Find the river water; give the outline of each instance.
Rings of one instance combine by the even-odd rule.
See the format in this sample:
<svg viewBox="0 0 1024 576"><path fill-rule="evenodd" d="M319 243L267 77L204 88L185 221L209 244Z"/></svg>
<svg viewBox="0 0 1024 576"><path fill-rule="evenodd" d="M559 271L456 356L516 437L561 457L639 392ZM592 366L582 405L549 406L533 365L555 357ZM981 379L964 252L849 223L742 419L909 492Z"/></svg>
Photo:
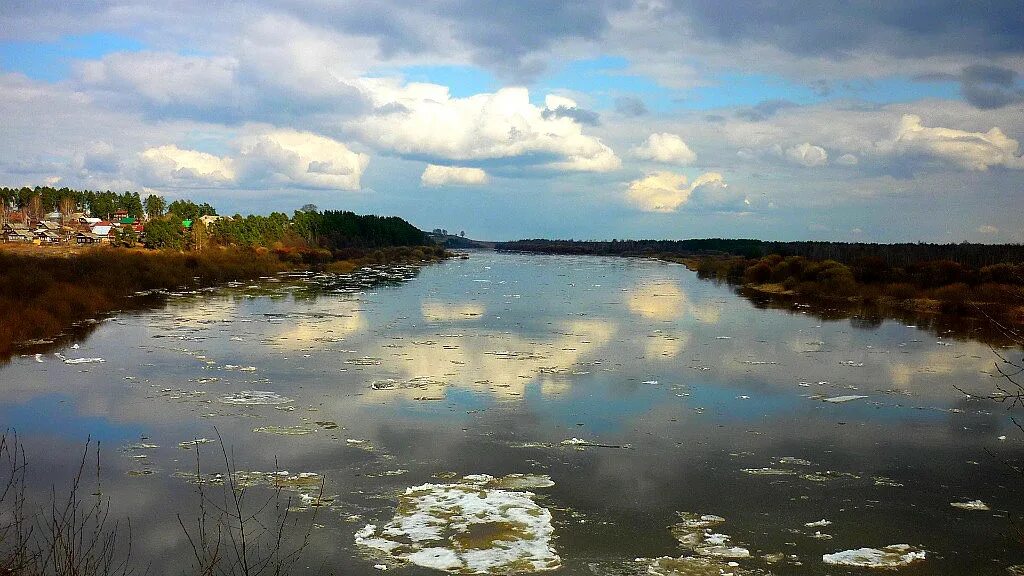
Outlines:
<svg viewBox="0 0 1024 576"><path fill-rule="evenodd" d="M1008 566L1024 562L1024 548L1015 529L1023 514L1021 462L1024 440L1006 405L965 396L997 388L996 353L985 344L918 329L902 321L821 320L810 308L760 309L725 286L699 280L682 266L636 259L479 253L420 269L366 270L353 277L294 275L169 297L163 307L108 318L74 348L16 358L0 369L0 425L16 430L28 456L30 495L41 499L54 484L60 492L78 462L87 436L101 443L100 495L109 499L112 517L131 517L133 560L156 574L180 574L190 567L191 551L177 516L188 526L201 488L216 494L226 454L250 503L273 497L275 484L292 509L286 531L293 539L309 530L310 539L293 573L371 574L385 568L403 574L553 570L557 574L655 574L718 574L722 565L739 574L866 574L875 569L844 565L842 551L908 545L888 550L899 574L1005 574ZM672 568L662 557L707 558Z"/></svg>

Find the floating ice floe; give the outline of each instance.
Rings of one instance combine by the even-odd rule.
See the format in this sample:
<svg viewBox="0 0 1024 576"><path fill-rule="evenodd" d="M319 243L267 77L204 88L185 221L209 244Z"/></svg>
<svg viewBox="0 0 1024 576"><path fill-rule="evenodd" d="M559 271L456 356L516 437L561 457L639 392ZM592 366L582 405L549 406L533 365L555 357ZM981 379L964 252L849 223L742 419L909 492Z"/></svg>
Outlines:
<svg viewBox="0 0 1024 576"><path fill-rule="evenodd" d="M776 457L771 460L776 463L782 465L810 466L815 465L810 461L804 459L793 457L787 457Z"/></svg>
<svg viewBox="0 0 1024 576"><path fill-rule="evenodd" d="M727 575L736 576L752 576L764 572L747 570L739 567L735 562L724 562L718 559L695 556L685 556L680 558L664 557L651 560L646 573L652 576L723 576Z"/></svg>
<svg viewBox="0 0 1024 576"><path fill-rule="evenodd" d="M796 471L767 467L761 468L746 468L742 469L740 471L750 475L769 476L797 475Z"/></svg>
<svg viewBox="0 0 1024 576"><path fill-rule="evenodd" d="M181 442L178 445L180 449L190 450L202 444L214 443L217 441L212 439L204 438L199 438L195 439Z"/></svg>
<svg viewBox="0 0 1024 576"><path fill-rule="evenodd" d="M266 391L242 391L237 393L224 396L218 400L222 403L236 405L281 405L293 402L291 398L281 396L274 392Z"/></svg>
<svg viewBox="0 0 1024 576"><path fill-rule="evenodd" d="M823 399L824 402L835 403L842 403L865 398L869 396L859 395L843 395L845 396L840 396L828 398Z"/></svg>
<svg viewBox="0 0 1024 576"><path fill-rule="evenodd" d="M949 505L953 507L964 510L981 511L987 511L991 508L981 500L972 500L974 501L962 502L954 502Z"/></svg>
<svg viewBox="0 0 1024 576"><path fill-rule="evenodd" d="M488 487L503 480L487 475L472 475L452 484L425 484L409 488L401 496L394 518L384 526L367 525L356 533L357 544L385 553L393 559L435 569L457 573L500 574L549 570L560 567L561 561L551 542L553 532L551 512L535 503L533 493Z"/></svg>
<svg viewBox="0 0 1024 576"><path fill-rule="evenodd" d="M702 515L690 512L678 512L681 521L672 527L673 536L679 541L682 546L691 550L700 556L704 556L735 559L749 557L750 553L748 549L738 546L730 545L731 536L713 532L710 528L726 522L724 518L714 515Z"/></svg>
<svg viewBox="0 0 1024 576"><path fill-rule="evenodd" d="M304 425L297 425L295 426L267 426L254 428L253 432L274 434L281 435L304 435L312 433L316 431L316 428Z"/></svg>
<svg viewBox="0 0 1024 576"><path fill-rule="evenodd" d="M823 555L822 559L825 564L843 566L873 568L897 568L907 566L925 560L926 552L905 544L895 544L880 549L870 548L862 548L854 550L849 550Z"/></svg>
<svg viewBox="0 0 1024 576"><path fill-rule="evenodd" d="M102 358L97 357L89 358L68 358L60 353L53 354L64 363L71 365L90 363L101 363L106 361ZM37 354L37 361L42 361L39 359Z"/></svg>
<svg viewBox="0 0 1024 576"><path fill-rule="evenodd" d="M832 522L826 519L823 519L818 521L806 523L803 525L806 527L826 527L832 524Z"/></svg>

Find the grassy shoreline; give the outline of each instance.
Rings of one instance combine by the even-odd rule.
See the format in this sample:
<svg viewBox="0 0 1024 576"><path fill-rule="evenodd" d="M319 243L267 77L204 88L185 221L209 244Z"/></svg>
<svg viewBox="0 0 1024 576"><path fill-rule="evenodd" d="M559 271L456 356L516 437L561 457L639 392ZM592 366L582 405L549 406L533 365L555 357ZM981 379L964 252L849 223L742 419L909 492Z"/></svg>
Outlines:
<svg viewBox="0 0 1024 576"><path fill-rule="evenodd" d="M112 248L54 251L45 248L12 250L0 249L0 360L4 362L27 343L49 341L100 316L122 309L144 306L149 303L137 297L140 292L212 286L230 281L249 280L291 270L320 270L344 274L365 265L431 262L450 256L443 248L431 246L397 246L375 249L349 249L334 251L319 249L212 248L193 252Z"/></svg>

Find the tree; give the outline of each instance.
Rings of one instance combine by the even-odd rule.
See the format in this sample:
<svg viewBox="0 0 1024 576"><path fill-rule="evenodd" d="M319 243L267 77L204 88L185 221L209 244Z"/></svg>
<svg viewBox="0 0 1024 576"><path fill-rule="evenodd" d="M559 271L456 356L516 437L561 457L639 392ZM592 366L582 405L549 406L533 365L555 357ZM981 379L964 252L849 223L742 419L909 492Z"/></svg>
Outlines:
<svg viewBox="0 0 1024 576"><path fill-rule="evenodd" d="M166 200L162 197L155 194L151 194L146 197L144 204L145 212L149 219L154 219L163 216L167 206Z"/></svg>
<svg viewBox="0 0 1024 576"><path fill-rule="evenodd" d="M27 215L34 220L38 220L42 218L43 212L43 206L42 197L39 193L30 198L26 211Z"/></svg>
<svg viewBox="0 0 1024 576"><path fill-rule="evenodd" d="M95 194L90 205L90 211L92 216L101 218L106 220L110 218L113 213L117 210L117 204L118 194L109 191Z"/></svg>
<svg viewBox="0 0 1024 576"><path fill-rule="evenodd" d="M459 235L460 235L461 238L465 238L466 234L465 235L465 231L460 231Z"/></svg>
<svg viewBox="0 0 1024 576"><path fill-rule="evenodd" d="M318 207L314 204L310 203L302 206L301 210L302 212L315 213L319 212Z"/></svg>
<svg viewBox="0 0 1024 576"><path fill-rule="evenodd" d="M197 204L190 200L176 200L168 205L167 210L172 214L183 220L187 219L195 221L201 217L207 215L216 215L216 210L207 203Z"/></svg>
<svg viewBox="0 0 1024 576"><path fill-rule="evenodd" d="M70 196L65 196L60 200L59 209L61 216L62 225L67 225L71 214L75 212L76 204L74 197Z"/></svg>
<svg viewBox="0 0 1024 576"><path fill-rule="evenodd" d="M196 219L186 233L187 239L187 248L194 250L202 250L208 246L209 236L207 228L202 220Z"/></svg>
<svg viewBox="0 0 1024 576"><path fill-rule="evenodd" d="M144 231L145 238L144 243L147 248L166 249L171 249L180 250L184 248L184 244L185 236L180 221L173 219L156 219L145 224Z"/></svg>
<svg viewBox="0 0 1024 576"><path fill-rule="evenodd" d="M133 227L129 226L122 226L114 229L113 244L116 246L130 248L135 247L139 241L139 237Z"/></svg>

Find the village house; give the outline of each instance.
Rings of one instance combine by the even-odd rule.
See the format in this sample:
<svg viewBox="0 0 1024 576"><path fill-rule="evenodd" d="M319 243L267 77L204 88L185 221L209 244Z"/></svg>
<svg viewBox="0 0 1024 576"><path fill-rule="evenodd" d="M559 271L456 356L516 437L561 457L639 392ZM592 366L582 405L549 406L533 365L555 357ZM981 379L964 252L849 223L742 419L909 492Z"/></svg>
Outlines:
<svg viewBox="0 0 1024 576"><path fill-rule="evenodd" d="M113 226L110 222L105 221L101 221L91 226L90 231L93 234L99 237L103 241L109 240L110 232Z"/></svg>
<svg viewBox="0 0 1024 576"><path fill-rule="evenodd" d="M33 238L33 234L24 224L13 222L9 222L3 225L3 237L5 242L31 242Z"/></svg>
<svg viewBox="0 0 1024 576"><path fill-rule="evenodd" d="M63 238L59 233L49 230L40 229L35 231L34 236L41 244L58 244L62 242Z"/></svg>
<svg viewBox="0 0 1024 576"><path fill-rule="evenodd" d="M75 235L75 240L76 244L81 245L93 245L101 243L103 241L101 237L91 232L80 232Z"/></svg>

